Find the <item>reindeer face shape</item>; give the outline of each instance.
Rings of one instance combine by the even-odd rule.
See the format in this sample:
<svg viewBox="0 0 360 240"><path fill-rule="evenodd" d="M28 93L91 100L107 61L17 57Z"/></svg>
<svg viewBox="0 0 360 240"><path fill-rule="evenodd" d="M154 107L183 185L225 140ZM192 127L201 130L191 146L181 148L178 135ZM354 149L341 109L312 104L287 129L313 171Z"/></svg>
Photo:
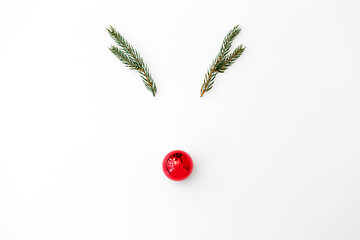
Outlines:
<svg viewBox="0 0 360 240"><path fill-rule="evenodd" d="M109 49L125 66L133 70L135 70L139 73L146 88L155 96L157 92L156 82L155 84L149 70L143 59L130 43L119 33L111 26L107 30L109 34L117 44L117 46L112 45ZM229 66L233 64L236 60L243 52L246 48L241 45L232 52L230 53L231 45L235 38L240 33L241 29L236 25L226 36L223 41L221 48L218 54L211 65L206 75L200 91L200 98L213 87L215 78L218 73L223 73ZM173 151L166 155L163 161L163 169L166 176L173 180L183 180L189 176L192 172L193 164L191 157L186 152L180 151Z"/></svg>

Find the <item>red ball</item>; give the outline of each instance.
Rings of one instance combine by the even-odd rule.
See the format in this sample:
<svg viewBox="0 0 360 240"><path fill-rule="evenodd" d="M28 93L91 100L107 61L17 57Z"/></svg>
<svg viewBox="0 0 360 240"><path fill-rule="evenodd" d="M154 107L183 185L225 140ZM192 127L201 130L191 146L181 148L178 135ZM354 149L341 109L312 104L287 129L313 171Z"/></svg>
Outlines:
<svg viewBox="0 0 360 240"><path fill-rule="evenodd" d="M193 169L193 162L190 156L190 155L183 151L179 150L175 150L168 153L165 157L163 161L162 166L164 172L166 176L172 180L176 181L180 181L186 179L191 173Z"/></svg>

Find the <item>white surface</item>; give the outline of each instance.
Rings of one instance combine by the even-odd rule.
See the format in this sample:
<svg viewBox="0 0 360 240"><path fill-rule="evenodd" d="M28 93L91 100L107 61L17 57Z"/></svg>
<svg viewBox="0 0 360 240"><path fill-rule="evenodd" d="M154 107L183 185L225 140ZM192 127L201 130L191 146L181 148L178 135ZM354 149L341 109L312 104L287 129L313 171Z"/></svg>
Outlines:
<svg viewBox="0 0 360 240"><path fill-rule="evenodd" d="M7 240L105 240L181 239L312 240L360 240L360 27L360 1L176 1L7 1L0 2L0 115L0 240ZM145 88L136 72L127 70L106 48L113 43L104 28L111 24L120 31L140 52L149 66L158 87L158 94L155 99ZM224 74L218 75L214 88L201 99L199 93L205 72L218 51L223 37L237 23L244 28L234 44L245 43L247 52ZM184 182L172 182L162 174L161 163L166 153L175 149L185 150L193 157L195 168L192 176Z"/></svg>

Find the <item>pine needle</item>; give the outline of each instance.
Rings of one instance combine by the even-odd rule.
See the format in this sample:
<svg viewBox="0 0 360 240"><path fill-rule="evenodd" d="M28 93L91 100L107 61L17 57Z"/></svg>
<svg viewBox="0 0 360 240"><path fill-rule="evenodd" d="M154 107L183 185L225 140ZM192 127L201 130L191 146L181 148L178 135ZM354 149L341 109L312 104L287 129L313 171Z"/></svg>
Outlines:
<svg viewBox="0 0 360 240"><path fill-rule="evenodd" d="M135 70L139 73L142 80L147 89L155 96L157 92L156 84L153 80L148 68L144 61L140 55L126 39L111 26L108 27L107 30L109 34L118 46L110 45L109 49L125 66L131 68L129 69Z"/></svg>
<svg viewBox="0 0 360 240"><path fill-rule="evenodd" d="M231 54L230 49L233 42L236 36L240 33L241 29L237 24L233 29L231 29L225 37L222 44L221 48L217 56L214 60L206 74L201 90L200 95L201 98L205 92L209 91L213 86L215 78L218 73L222 73L238 59L246 48L242 45L238 46Z"/></svg>

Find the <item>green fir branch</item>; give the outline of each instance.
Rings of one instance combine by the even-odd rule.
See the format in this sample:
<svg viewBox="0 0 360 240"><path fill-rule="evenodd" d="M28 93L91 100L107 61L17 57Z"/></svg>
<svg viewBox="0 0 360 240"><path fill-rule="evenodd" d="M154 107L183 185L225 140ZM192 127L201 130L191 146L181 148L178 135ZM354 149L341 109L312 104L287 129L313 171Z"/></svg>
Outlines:
<svg viewBox="0 0 360 240"><path fill-rule="evenodd" d="M205 92L209 91L213 86L215 78L218 73L222 73L238 59L246 48L242 45L238 46L231 54L230 49L233 42L236 36L240 33L241 29L237 24L233 29L231 29L225 37L222 44L220 51L216 57L213 61L210 67L205 76L205 78L201 89L200 96L201 98Z"/></svg>
<svg viewBox="0 0 360 240"><path fill-rule="evenodd" d="M107 30L109 34L118 46L110 45L109 49L125 66L131 68L129 69L135 70L139 73L142 80L147 89L155 96L157 92L156 84L153 80L148 68L143 59L140 55L126 39L111 26Z"/></svg>

